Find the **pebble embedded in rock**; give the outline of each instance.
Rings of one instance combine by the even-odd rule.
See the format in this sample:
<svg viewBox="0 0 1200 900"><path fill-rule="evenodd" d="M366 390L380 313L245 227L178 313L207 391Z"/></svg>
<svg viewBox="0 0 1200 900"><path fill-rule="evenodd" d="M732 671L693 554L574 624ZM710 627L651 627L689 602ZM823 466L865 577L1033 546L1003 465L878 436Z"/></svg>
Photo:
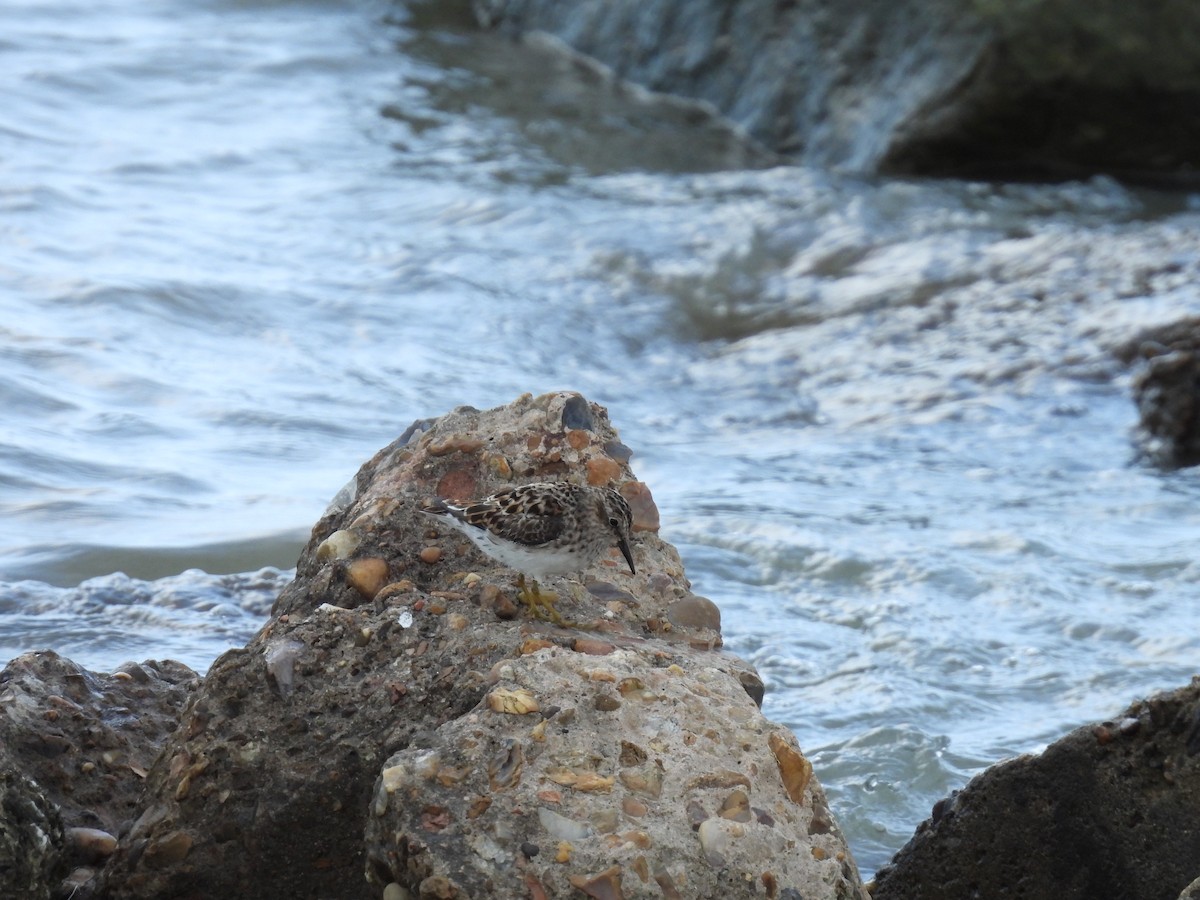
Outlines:
<svg viewBox="0 0 1200 900"><path fill-rule="evenodd" d="M496 454L485 454L484 459L487 465L494 475L503 480L507 480L511 477L512 473L511 465L505 456ZM465 497L463 499L469 499Z"/></svg>
<svg viewBox="0 0 1200 900"><path fill-rule="evenodd" d="M614 711L620 708L621 702L618 698L608 694L600 694L594 701L593 706L597 711L608 712Z"/></svg>
<svg viewBox="0 0 1200 900"><path fill-rule="evenodd" d="M470 438L460 435L454 435L444 440L431 442L427 448L428 455L436 457L449 455L453 453L473 454L482 448L483 442L477 438Z"/></svg>
<svg viewBox="0 0 1200 900"><path fill-rule="evenodd" d="M572 643L572 649L576 652L590 655L601 656L607 655L613 653L616 649L614 645L608 642L593 638L584 638L576 638Z"/></svg>
<svg viewBox="0 0 1200 900"><path fill-rule="evenodd" d="M520 744L514 741L509 741L506 746L502 747L489 759L488 766L489 787L494 791L506 789L519 783L524 766L525 760L524 752Z"/></svg>
<svg viewBox="0 0 1200 900"><path fill-rule="evenodd" d="M487 694L487 702L490 709L497 712L513 715L524 715L539 711L540 707L536 699L530 691L523 689L510 690L506 689L497 689Z"/></svg>
<svg viewBox="0 0 1200 900"><path fill-rule="evenodd" d="M707 861L715 868L720 869L726 867L731 845L735 837L740 837L743 833L740 825L717 818L710 818L699 826L698 835L703 852Z"/></svg>
<svg viewBox="0 0 1200 900"><path fill-rule="evenodd" d="M385 585L373 598L377 610L381 610L390 600L398 595L410 593L416 590L416 585L410 579L404 579Z"/></svg>
<svg viewBox="0 0 1200 900"><path fill-rule="evenodd" d="M286 699L293 692L295 680L294 670L296 661L302 653L308 649L306 644L293 638L283 637L271 640L264 652L264 660L268 674L274 681L280 695Z"/></svg>
<svg viewBox="0 0 1200 900"><path fill-rule="evenodd" d="M443 552L440 547L434 546L430 546L422 549L419 554L421 561L427 564L432 564L436 563L442 558Z"/></svg>
<svg viewBox="0 0 1200 900"><path fill-rule="evenodd" d="M782 781L789 798L797 804L802 803L804 792L813 774L812 765L799 750L794 748L777 732L772 732L768 739L768 744L776 759Z"/></svg>
<svg viewBox="0 0 1200 900"><path fill-rule="evenodd" d="M618 479L622 473L621 465L610 459L603 457L599 457L589 460L586 465L588 484L595 486L607 485Z"/></svg>
<svg viewBox="0 0 1200 900"><path fill-rule="evenodd" d="M588 402L582 395L574 395L564 403L562 411L562 426L566 429L593 431L595 427L595 420Z"/></svg>
<svg viewBox="0 0 1200 900"><path fill-rule="evenodd" d="M318 547L316 553L317 559L321 561L327 561L335 559L345 559L352 555L361 542L361 537L353 531L345 530L338 530L329 535Z"/></svg>
<svg viewBox="0 0 1200 900"><path fill-rule="evenodd" d="M648 487L642 482L633 481L622 484L619 491L629 505L633 516L632 531L637 532L658 532L660 527L660 519L659 512Z"/></svg>
<svg viewBox="0 0 1200 900"><path fill-rule="evenodd" d="M538 819L544 829L553 837L560 840L579 841L587 837L591 832L591 828L587 823L574 820L543 807L538 809Z"/></svg>
<svg viewBox="0 0 1200 900"><path fill-rule="evenodd" d="M660 798L662 791L662 770L655 764L650 764L634 769L626 769L621 771L618 778L627 789L644 796L654 799Z"/></svg>
<svg viewBox="0 0 1200 900"><path fill-rule="evenodd" d="M744 671L739 673L739 680L748 695L754 702L757 707L761 709L765 695L765 685L759 676L755 673L751 671Z"/></svg>
<svg viewBox="0 0 1200 900"><path fill-rule="evenodd" d="M368 600L374 599L388 582L390 574L387 562L382 559L374 557L355 559L347 568L347 579L354 588Z"/></svg>
<svg viewBox="0 0 1200 900"><path fill-rule="evenodd" d="M718 815L723 818L738 822L749 822L751 818L750 806L748 796L744 791L736 790L727 797L718 811Z"/></svg>
<svg viewBox="0 0 1200 900"><path fill-rule="evenodd" d="M115 837L107 832L99 829L87 827L73 827L66 830L67 839L73 851L82 859L88 862L96 862L109 856L114 852L117 846L117 841Z"/></svg>
<svg viewBox="0 0 1200 900"><path fill-rule="evenodd" d="M624 767L640 765L646 761L648 757L646 751L639 746L629 741L621 740L620 747L619 764Z"/></svg>
<svg viewBox="0 0 1200 900"><path fill-rule="evenodd" d="M621 881L621 866L616 865L590 878L585 876L573 875L569 878L570 883L576 888L595 900L623 900L624 896Z"/></svg>
<svg viewBox="0 0 1200 900"><path fill-rule="evenodd" d="M719 607L711 599L695 594L689 594L668 607L667 618L675 627L721 631L721 615Z"/></svg>
<svg viewBox="0 0 1200 900"><path fill-rule="evenodd" d="M622 463L628 463L632 457L633 452L630 448L619 441L614 440L605 443L603 447L604 452L610 457Z"/></svg>

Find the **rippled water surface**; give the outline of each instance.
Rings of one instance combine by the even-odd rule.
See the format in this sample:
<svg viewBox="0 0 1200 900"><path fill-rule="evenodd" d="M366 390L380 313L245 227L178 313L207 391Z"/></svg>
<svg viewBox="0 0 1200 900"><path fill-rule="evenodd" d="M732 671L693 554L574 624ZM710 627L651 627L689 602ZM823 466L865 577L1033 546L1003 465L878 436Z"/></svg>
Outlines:
<svg viewBox="0 0 1200 900"><path fill-rule="evenodd" d="M0 652L50 647L99 670L131 658L176 657L199 669L256 631L320 511L363 461L418 417L508 402L521 392L573 388L608 406L698 590L721 603L728 647L754 661L768 682L767 713L794 728L831 796L865 875L884 863L940 797L996 758L1036 749L1074 725L1114 714L1132 698L1188 679L1200 649L1198 480L1193 472L1160 473L1135 459L1128 380L1108 351L1141 327L1200 311L1200 222L1194 197L1140 194L1104 180L1051 187L867 181L784 166L690 108L615 87L550 49L473 33L456 5L294 2L38 2L0 6L0 391Z"/></svg>

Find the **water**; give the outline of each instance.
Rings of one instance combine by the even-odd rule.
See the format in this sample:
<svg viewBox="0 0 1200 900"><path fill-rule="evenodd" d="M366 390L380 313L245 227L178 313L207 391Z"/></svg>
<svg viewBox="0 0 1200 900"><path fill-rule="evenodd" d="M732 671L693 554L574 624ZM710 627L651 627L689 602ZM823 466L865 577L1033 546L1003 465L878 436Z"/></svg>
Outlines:
<svg viewBox="0 0 1200 900"><path fill-rule="evenodd" d="M767 714L794 728L828 790L865 875L887 860L939 798L1000 757L1035 750L1075 725L1112 715L1134 697L1182 683L1196 670L1199 494L1195 472L1160 473L1136 460L1128 379L1108 351L1141 327L1200 312L1200 204L1193 197L1138 193L1106 180L1046 187L866 180L788 167L687 107L617 88L550 51L472 33L457 4L395 8L376 2L40 2L0 6L0 399L0 653L50 646L100 671L134 658L175 657L198 669L256 632L322 508L368 456L419 417L508 402L522 392L573 388L608 406L698 590L720 602L728 647L754 661L768 683Z"/></svg>

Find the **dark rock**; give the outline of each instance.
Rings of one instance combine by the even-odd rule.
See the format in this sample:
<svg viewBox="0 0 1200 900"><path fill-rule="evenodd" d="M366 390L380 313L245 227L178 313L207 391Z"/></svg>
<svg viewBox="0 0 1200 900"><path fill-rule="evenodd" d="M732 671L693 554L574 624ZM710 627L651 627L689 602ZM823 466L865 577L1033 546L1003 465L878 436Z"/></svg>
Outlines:
<svg viewBox="0 0 1200 900"><path fill-rule="evenodd" d="M200 680L196 673L180 663L169 660L127 664L113 674L93 673L51 651L28 652L12 660L0 675L0 746L10 751L19 770L34 780L60 811L65 825L101 829L113 835L138 817L144 777L158 755L167 736L177 727L180 711Z"/></svg>
<svg viewBox="0 0 1200 900"><path fill-rule="evenodd" d="M50 897L51 889L67 874L64 829L57 807L30 778L13 769L8 759L0 759L0 835L0 896L45 900Z"/></svg>
<svg viewBox="0 0 1200 900"><path fill-rule="evenodd" d="M17 656L0 674L0 769L6 777L3 813L0 817L0 897L43 897L48 890L81 898L94 895L94 870L87 866L112 852L112 837L140 815L144 777L158 755L167 736L177 727L180 710L200 681L195 672L175 661L127 663L111 675L91 672L50 650ZM79 867L67 878L72 863Z"/></svg>
<svg viewBox="0 0 1200 900"><path fill-rule="evenodd" d="M1200 711L1200 678L1187 687L1134 704L1111 723L1076 729L1038 756L1025 756L993 766L940 806L940 814L920 825L915 836L877 876L872 900L960 900L965 897L1018 898L1025 900L1093 900L1100 897L1124 900L1173 900L1196 876L1200 866L1200 757L1188 749L1188 736ZM1137 729L1120 724L1133 718L1141 724Z"/></svg>
<svg viewBox="0 0 1200 900"><path fill-rule="evenodd" d="M1200 120L1194 115L1200 96L1200 7L1184 3L1149 5L1110 0L1005 3L994 0L901 0L888 4L826 0L669 2L662 0L474 0L479 20L513 33L546 31L611 68L616 75L655 90L708 102L770 148L810 164L854 170L936 174L1015 174L1039 177L1069 177L1085 172L1157 173L1191 179L1200 160Z"/></svg>
<svg viewBox="0 0 1200 900"><path fill-rule="evenodd" d="M1169 325L1143 332L1117 350L1118 357L1136 366L1132 387L1140 418L1140 444L1145 455L1158 464L1171 467L1200 465L1200 319L1185 319Z"/></svg>
<svg viewBox="0 0 1200 900"><path fill-rule="evenodd" d="M565 429L572 429L593 431L595 427L595 420L587 400L579 395L575 395L563 405L562 414L562 424Z"/></svg>

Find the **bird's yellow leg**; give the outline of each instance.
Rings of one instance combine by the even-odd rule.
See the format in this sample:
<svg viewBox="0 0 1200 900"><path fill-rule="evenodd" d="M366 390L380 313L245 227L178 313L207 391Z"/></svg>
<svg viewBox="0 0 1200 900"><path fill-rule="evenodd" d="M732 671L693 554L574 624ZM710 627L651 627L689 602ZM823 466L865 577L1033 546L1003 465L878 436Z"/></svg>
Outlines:
<svg viewBox="0 0 1200 900"><path fill-rule="evenodd" d="M551 621L559 625L567 624L554 606L558 596L552 592L542 592L534 579L531 584L527 584L524 574L519 574L517 583L519 590L519 598L529 609L530 613L536 618Z"/></svg>

